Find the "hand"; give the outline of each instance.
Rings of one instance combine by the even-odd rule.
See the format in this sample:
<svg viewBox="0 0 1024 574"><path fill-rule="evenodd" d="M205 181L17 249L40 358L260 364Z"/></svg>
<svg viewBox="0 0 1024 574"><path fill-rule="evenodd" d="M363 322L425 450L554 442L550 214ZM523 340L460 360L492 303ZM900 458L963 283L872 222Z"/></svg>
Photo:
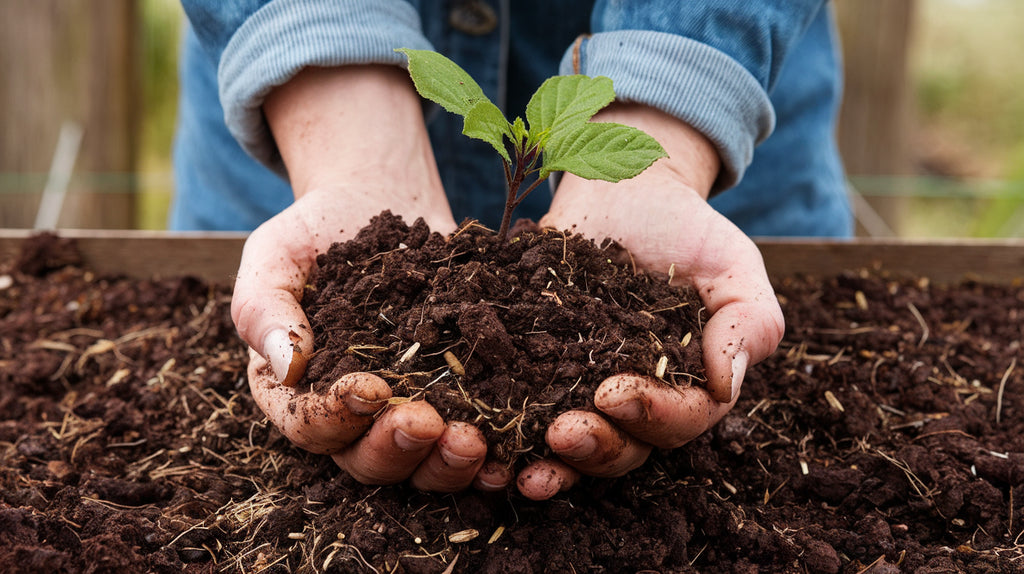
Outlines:
<svg viewBox="0 0 1024 574"><path fill-rule="evenodd" d="M539 461L522 470L517 479L519 490L530 499L545 499L572 486L582 474L607 477L620 476L644 463L652 448L675 448L695 438L716 423L735 404L746 369L772 353L783 336L784 320L756 245L737 228L707 204L706 198L718 171L718 154L703 136L676 119L647 107L618 105L601 113L596 121L614 121L640 127L658 139L670 154L636 178L615 184L585 180L566 174L559 186L550 211L540 222L544 226L573 230L594 239L613 238L629 250L640 267L666 273L673 267L674 282L692 282L711 316L703 330L703 356L707 379L706 387L671 389L653 379L630 375L613 376L602 382L595 394L595 405L602 414L579 411L564 412L550 426L546 435L548 445L559 458Z"/></svg>
<svg viewBox="0 0 1024 574"><path fill-rule="evenodd" d="M479 429L464 423L446 424L432 407L422 400L387 407L392 391L384 381L370 373L354 373L339 379L327 394L296 393L292 387L303 374L307 358L313 354L313 333L298 301L317 255L326 251L332 242L348 239L384 208L411 220L423 216L431 229L445 234L456 229L443 191L423 124L419 101L403 71L384 66L356 66L344 68L308 68L271 94L263 106L288 171L296 197L294 204L256 229L246 240L232 302L232 317L240 334L250 347L249 382L255 402L279 430L296 445L312 452L332 455L339 466L363 483L386 484L407 480L422 490L456 491L475 483L480 489L503 489L512 478L502 466L484 464L487 446Z"/></svg>

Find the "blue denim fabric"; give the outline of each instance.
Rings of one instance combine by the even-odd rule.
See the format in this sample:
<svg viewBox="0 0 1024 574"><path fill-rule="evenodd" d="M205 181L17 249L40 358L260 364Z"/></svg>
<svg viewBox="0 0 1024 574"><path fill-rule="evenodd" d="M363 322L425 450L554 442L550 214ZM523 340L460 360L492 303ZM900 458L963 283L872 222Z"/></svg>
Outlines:
<svg viewBox="0 0 1024 574"><path fill-rule="evenodd" d="M176 192L170 209L169 228L173 230L204 230L249 231L288 206L293 200L290 186L285 180L249 156L236 141L225 125L223 110L219 102L215 61L201 47L196 35L189 28L185 35L179 67L180 89L173 164Z"/></svg>
<svg viewBox="0 0 1024 574"><path fill-rule="evenodd" d="M182 105L175 159L179 190L171 225L176 228L252 228L291 202L287 185L245 152L282 174L283 169L260 109L264 95L306 65L342 65L352 63L400 63L392 47L434 47L465 67L508 115L521 115L530 93L549 75L574 71L611 76L621 99L643 102L677 115L701 130L718 147L724 165L717 189L734 188L711 199L713 205L751 235L850 235L852 226L832 131L839 94L839 66L827 3L823 0L655 0L640 3L621 0L488 0L497 13L508 16L497 29L481 37L461 33L448 25L449 0L352 0L336 3L295 0L223 3L210 0L182 0L193 27L183 48ZM427 119L440 170L456 219L473 216L492 226L500 216L504 189L499 160L487 144L461 136L461 119L436 109ZM551 200L543 186L517 211L517 216L540 218ZM584 33L594 33L576 46L573 39Z"/></svg>

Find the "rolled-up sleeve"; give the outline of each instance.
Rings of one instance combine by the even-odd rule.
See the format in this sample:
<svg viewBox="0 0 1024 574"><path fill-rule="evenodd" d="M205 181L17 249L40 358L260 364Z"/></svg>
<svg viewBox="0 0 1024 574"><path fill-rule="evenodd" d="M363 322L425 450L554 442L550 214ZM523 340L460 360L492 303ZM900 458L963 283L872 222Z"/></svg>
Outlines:
<svg viewBox="0 0 1024 574"><path fill-rule="evenodd" d="M218 86L226 123L233 136L250 155L276 171L284 173L281 159L262 111L263 100L273 88L285 83L303 68L309 66L338 66L356 64L404 64L404 56L393 52L395 48L431 49L431 44L423 34L417 10L405 0L347 0L343 2L324 2L316 0L286 0L227 2L183 0L186 13L207 53L218 62Z"/></svg>
<svg viewBox="0 0 1024 574"><path fill-rule="evenodd" d="M618 100L646 104L678 117L702 133L716 146L723 166L712 193L735 186L752 160L754 147L770 135L776 120L769 96L786 58L827 0L660 0L641 3L618 0L598 0L592 18L591 35L582 38L564 55L559 72L563 74L581 73L592 76L607 76L613 80Z"/></svg>

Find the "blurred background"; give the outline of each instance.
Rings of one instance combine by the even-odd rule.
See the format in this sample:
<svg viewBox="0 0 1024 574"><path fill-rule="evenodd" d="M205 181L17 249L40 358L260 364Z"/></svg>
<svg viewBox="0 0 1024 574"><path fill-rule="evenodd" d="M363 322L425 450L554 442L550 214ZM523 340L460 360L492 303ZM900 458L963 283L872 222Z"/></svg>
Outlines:
<svg viewBox="0 0 1024 574"><path fill-rule="evenodd" d="M877 237L937 238L946 237L1024 237L1024 34L1024 0L836 0L846 63L846 90L838 139L848 170L859 235ZM58 227L163 229L172 192L171 157L177 90L177 53L183 16L177 0L3 0L0 11L0 228Z"/></svg>

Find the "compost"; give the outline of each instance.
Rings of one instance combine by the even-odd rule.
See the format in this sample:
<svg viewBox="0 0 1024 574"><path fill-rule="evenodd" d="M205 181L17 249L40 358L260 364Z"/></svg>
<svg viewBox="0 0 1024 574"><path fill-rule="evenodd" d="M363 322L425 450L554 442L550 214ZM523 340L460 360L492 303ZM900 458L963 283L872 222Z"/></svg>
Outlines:
<svg viewBox="0 0 1024 574"><path fill-rule="evenodd" d="M29 240L21 256L0 265L0 570L16 572L360 572L392 573L691 572L1024 572L1024 490L1024 429L1022 425L1024 298L1020 285L933 285L924 277L904 277L881 270L854 270L841 276L789 278L775 285L788 322L780 351L749 371L739 403L715 428L684 448L656 453L643 467L620 479L590 479L551 501L536 504L511 492L431 495L399 487L367 487L352 481L327 458L295 450L257 411L246 388L246 353L230 322L230 288L185 277L140 280L98 275L82 267L74 245L52 235ZM445 367L420 362L402 368L376 348L354 357L419 391L418 373L442 374ZM537 281L568 305L563 260L582 270L588 264L543 249ZM609 368L647 369L665 353L678 379L689 343L680 352L657 350L642 363L617 363L608 355ZM561 368L550 387L570 386L594 365ZM655 303L682 304L681 293L666 293L636 306L649 313ZM441 315L434 322L438 345L459 323ZM514 367L479 364L480 372L518 379ZM594 251L617 264L620 285L631 276L607 248ZM454 350L468 372L475 368L470 346ZM348 343L365 344L404 354L407 343ZM692 326L676 325L671 338L680 342ZM584 342L601 342L596 330L582 333ZM383 313L399 329L412 326ZM369 296L379 312L388 302ZM479 273L513 273L481 266ZM573 240L550 232L559 245Z"/></svg>

